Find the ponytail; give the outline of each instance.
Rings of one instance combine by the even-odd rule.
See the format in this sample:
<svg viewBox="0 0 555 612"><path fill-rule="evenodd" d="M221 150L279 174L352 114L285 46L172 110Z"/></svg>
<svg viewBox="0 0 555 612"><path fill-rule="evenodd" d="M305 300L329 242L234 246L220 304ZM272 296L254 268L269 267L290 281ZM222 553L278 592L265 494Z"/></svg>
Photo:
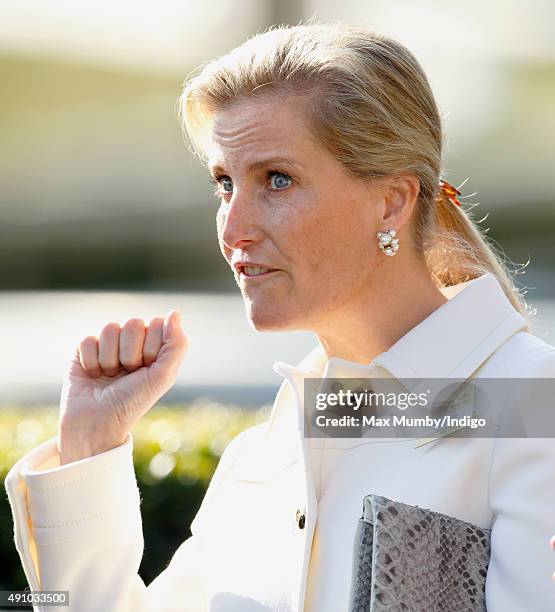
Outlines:
<svg viewBox="0 0 555 612"><path fill-rule="evenodd" d="M532 314L524 299L523 294L516 286L512 276L518 272L511 272L505 262L505 256L502 250L489 241L472 217L472 212L465 210L457 199L453 197L448 189L444 188L440 185L435 199L436 205L432 223L424 237L424 250L427 265L437 285L441 287L453 285L473 279L489 272L495 276L514 308L527 320L530 328Z"/></svg>

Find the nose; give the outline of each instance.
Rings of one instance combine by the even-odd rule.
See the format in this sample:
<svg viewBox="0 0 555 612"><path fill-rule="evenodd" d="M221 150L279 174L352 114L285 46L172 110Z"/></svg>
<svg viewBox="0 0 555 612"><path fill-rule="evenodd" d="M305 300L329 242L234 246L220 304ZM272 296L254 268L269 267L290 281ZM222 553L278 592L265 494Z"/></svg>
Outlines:
<svg viewBox="0 0 555 612"><path fill-rule="evenodd" d="M245 194L235 191L227 206L220 209L218 221L219 232L222 248L229 252L239 248L243 248L249 244L259 240L262 232L257 216L256 210L256 206L252 198Z"/></svg>

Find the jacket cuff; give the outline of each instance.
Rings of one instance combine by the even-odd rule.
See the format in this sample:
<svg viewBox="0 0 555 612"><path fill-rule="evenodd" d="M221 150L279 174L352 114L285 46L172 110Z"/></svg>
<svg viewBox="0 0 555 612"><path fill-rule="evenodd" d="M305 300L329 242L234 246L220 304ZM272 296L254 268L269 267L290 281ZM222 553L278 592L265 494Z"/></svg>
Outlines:
<svg viewBox="0 0 555 612"><path fill-rule="evenodd" d="M27 509L32 521L34 538L38 546L58 543L89 535L95 532L121 529L124 518L135 514L140 504L140 498L133 465L133 438L130 432L123 444L102 453L60 466L56 437L41 445L20 461L19 473L27 491Z"/></svg>

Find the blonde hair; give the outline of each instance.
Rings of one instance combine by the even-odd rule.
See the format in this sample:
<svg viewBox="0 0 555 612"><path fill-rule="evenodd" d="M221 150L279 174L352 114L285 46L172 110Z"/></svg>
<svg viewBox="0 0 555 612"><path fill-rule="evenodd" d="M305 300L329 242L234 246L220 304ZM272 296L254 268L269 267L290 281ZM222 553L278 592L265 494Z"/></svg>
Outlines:
<svg viewBox="0 0 555 612"><path fill-rule="evenodd" d="M308 109L311 126L318 142L354 177L365 180L405 173L414 174L420 180L420 190L413 216L413 238L416 247L422 251L431 275L438 287L451 286L490 272L496 277L512 305L530 323L528 308L505 263L474 222L470 212L452 203L439 188L443 142L443 131L439 111L426 75L414 55L402 44L385 35L342 24L311 24L273 28L254 36L226 55L203 66L200 72L186 83L179 101L179 111L184 129L195 152L205 159L209 120L215 112L233 103L263 95L304 95L309 97Z"/></svg>

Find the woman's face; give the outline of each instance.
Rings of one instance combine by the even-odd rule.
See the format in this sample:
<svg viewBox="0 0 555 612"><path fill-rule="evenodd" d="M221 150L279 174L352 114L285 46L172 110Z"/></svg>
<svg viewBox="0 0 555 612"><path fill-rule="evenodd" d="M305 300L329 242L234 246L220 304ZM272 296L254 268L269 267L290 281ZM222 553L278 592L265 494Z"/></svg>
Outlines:
<svg viewBox="0 0 555 612"><path fill-rule="evenodd" d="M209 155L209 168L218 185L217 190L221 201L217 216L218 239L222 253L231 267L244 299L248 316L255 329L268 331L303 330L316 331L366 288L385 258L378 248L375 233L384 227L379 224L382 195L379 190L347 175L342 166L316 143L307 126L303 97L263 98L231 106L217 113L212 124L212 143Z"/></svg>

